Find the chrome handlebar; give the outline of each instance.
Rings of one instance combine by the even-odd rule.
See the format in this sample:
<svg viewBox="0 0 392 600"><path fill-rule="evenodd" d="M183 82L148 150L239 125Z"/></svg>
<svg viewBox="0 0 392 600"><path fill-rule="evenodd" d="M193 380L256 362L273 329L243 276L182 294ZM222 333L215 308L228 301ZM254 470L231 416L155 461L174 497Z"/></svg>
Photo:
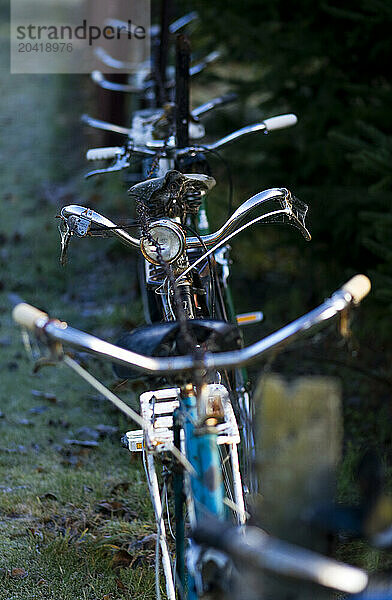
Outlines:
<svg viewBox="0 0 392 600"><path fill-rule="evenodd" d="M120 171L129 167L129 161L133 154L150 158L156 157L159 151L161 158L177 158L195 152L215 151L242 137L260 131L267 133L272 130L294 125L297 121L296 115L284 115L267 119L263 122L244 127L211 144L200 146L196 145L181 149L175 148L175 139L173 135L167 141L159 140L151 140L143 146L134 144L132 140L133 130L84 115L82 121L95 128L128 136L129 140L124 147L107 147L91 149L86 154L87 160L115 160L110 167L98 169L89 172L84 176L87 178L97 175ZM207 112L207 104L199 108Z"/></svg>
<svg viewBox="0 0 392 600"><path fill-rule="evenodd" d="M129 136L132 134L132 129L128 128L117 125L91 117L84 113L81 117L81 121L85 124L97 129L108 131L122 135Z"/></svg>
<svg viewBox="0 0 392 600"><path fill-rule="evenodd" d="M284 188L272 188L260 192L247 200L233 213L220 229L213 233L206 235L200 236L203 243L206 247L210 247L214 245L231 233L242 223L247 215L254 209L271 200L284 200L289 192ZM196 237L188 237L186 240L186 248L193 248L202 247L200 240Z"/></svg>
<svg viewBox="0 0 392 600"><path fill-rule="evenodd" d="M198 13L196 11L192 11L192 12L186 14L174 21L169 25L169 32L172 34L176 33L185 26L192 22L193 21L198 19L199 17Z"/></svg>
<svg viewBox="0 0 392 600"><path fill-rule="evenodd" d="M215 520L206 519L193 530L192 535L197 544L204 544L222 551L232 557L239 566L273 573L279 576L293 577L302 580L314 582L320 585L346 593L356 594L364 590L368 583L368 577L365 571L324 556L308 549L297 546L273 537L255 526L247 526L243 528L228 527L227 523Z"/></svg>
<svg viewBox="0 0 392 600"><path fill-rule="evenodd" d="M104 48L100 47L95 47L94 52L99 60L105 65L113 69L133 71L135 65L126 61L119 60L108 54ZM169 25L169 33L174 34L187 25L198 18L197 12L193 11L184 15ZM145 77L150 73L151 69L150 61L142 63L141 67L136 74L141 84L137 85L135 91L145 91L146 87L151 87L151 82L144 81ZM129 29L134 34L134 26L129 27L129 23L122 20L109 18L105 20L105 25L113 27L121 27L126 33ZM160 33L160 25L152 25L149 30L150 37L153 39L158 37ZM115 89L109 87L105 89ZM130 91L128 90L120 90L123 91ZM95 81L99 84L101 82Z"/></svg>
<svg viewBox="0 0 392 600"><path fill-rule="evenodd" d="M192 110L191 113L194 118L197 118L209 112L213 109L227 104L236 100L237 100L238 96L236 93L230 93L214 98L199 106Z"/></svg>
<svg viewBox="0 0 392 600"><path fill-rule="evenodd" d="M215 232L204 236L186 238L186 248L200 248L204 247L211 248L225 240L245 219L251 211L269 201L278 201L282 207L281 213L286 212L289 218L295 219L296 216L291 207L292 198L290 192L284 188L272 188L258 193L247 200L235 211L222 227ZM118 228L116 224L104 216L93 210L79 205L67 205L61 211L61 217L67 220L73 218L87 220L104 230L109 228L125 245L139 249L140 245L140 239L133 237L120 227ZM77 223L71 221L70 226L70 231L80 237L84 237L91 234L90 227L84 226L80 232L77 227ZM310 235L303 224L299 222L298 225L306 239L310 239Z"/></svg>
<svg viewBox="0 0 392 600"><path fill-rule="evenodd" d="M100 70L94 70L91 74L91 80L103 89L116 92L127 93L143 93L154 87L154 80L146 78L142 81L135 84L130 84L118 83L108 80ZM114 68L123 70L132 68L132 65L124 61L118 61L113 57L107 54L103 48L98 47L95 51L96 56L105 64ZM216 61L222 55L217 50L209 54L197 63L193 65L189 68L189 75L192 76L196 75L205 69L211 63ZM170 79L166 84L167 89L175 87L175 79ZM149 70L145 69L145 75L149 75Z"/></svg>
<svg viewBox="0 0 392 600"><path fill-rule="evenodd" d="M239 139L248 135L262 131L267 133L272 130L290 127L297 123L297 117L293 114L287 114L265 119L264 121L245 126L210 144L206 144L201 146L193 146L181 149L177 149L173 147L176 156L181 156L192 151L202 151L209 150L214 151L223 147ZM165 141L161 140L154 140L150 142L146 142L146 148L165 148ZM170 153L170 145L166 151Z"/></svg>
<svg viewBox="0 0 392 600"><path fill-rule="evenodd" d="M111 81L107 80L102 72L98 70L94 70L91 74L92 81L98 85L103 89L118 92L128 92L135 93L140 91L139 87L135 85L118 83Z"/></svg>
<svg viewBox="0 0 392 600"><path fill-rule="evenodd" d="M145 145L134 145L132 139L133 133L132 129L110 124L110 123L84 115L82 117L82 121L89 125L99 129L111 131L119 134L126 135L129 139L123 151L128 154L128 158L133 153L148 157L155 156L158 151L160 152L162 157L175 158L183 156L193 152L214 151L222 148L235 141L248 135L262 131L266 133L275 130L292 126L297 123L297 117L292 113L269 118L261 122L252 124L239 129L210 144L189 146L178 150L175 146L175 139L172 135L169 140L151 140L146 142ZM91 160L110 159L119 159L119 147L112 148L99 148L88 151L87 158ZM215 106L222 103L223 96L203 105L195 109L197 116L204 113L213 108L212 104L216 101Z"/></svg>
<svg viewBox="0 0 392 600"><path fill-rule="evenodd" d="M45 343L56 342L82 350L104 359L110 360L125 366L134 368L142 373L160 375L171 373L189 372L199 370L229 369L249 364L284 346L290 341L308 332L311 328L336 316L351 304L358 304L369 292L371 287L370 280L364 275L357 275L315 309L248 347L233 351L214 353L206 353L201 356L189 355L170 357L151 357L130 351L73 328L66 323L51 319L44 313L35 308L23 303L16 306L13 312L13 319L22 326L35 331Z"/></svg>
<svg viewBox="0 0 392 600"><path fill-rule="evenodd" d="M140 240L132 236L113 222L97 212L91 209L78 205L68 205L62 209L60 215L62 218L67 220L70 226L70 232L82 237L91 234L91 224L93 224L104 229L110 229L125 245L140 248ZM90 224L82 229L78 228L78 224L79 220L88 221Z"/></svg>
<svg viewBox="0 0 392 600"><path fill-rule="evenodd" d="M124 135L131 139L133 138L134 133L133 129L121 126L105 121L91 117L84 113L81 117L82 122L94 128L112 132L117 134ZM196 121L201 116L209 112L214 108L225 105L233 101L237 98L237 95L233 93L230 93L214 98L190 111L192 116ZM95 81L103 81L103 75L98 71L94 71L91 76ZM156 109L156 117L159 118L159 115L164 113L163 109ZM108 156L104 158L114 158L114 156ZM105 82L104 88L108 89ZM111 84L113 82L106 82Z"/></svg>

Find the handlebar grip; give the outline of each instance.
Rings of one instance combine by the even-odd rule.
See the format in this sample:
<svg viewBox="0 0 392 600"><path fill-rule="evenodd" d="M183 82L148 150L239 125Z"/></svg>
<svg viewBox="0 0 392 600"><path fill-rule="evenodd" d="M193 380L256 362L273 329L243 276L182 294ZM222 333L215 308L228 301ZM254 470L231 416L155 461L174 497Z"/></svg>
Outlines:
<svg viewBox="0 0 392 600"><path fill-rule="evenodd" d="M48 319L48 315L44 312L26 303L20 303L14 307L12 313L12 317L15 322L24 327L28 329L33 330L36 324L39 319Z"/></svg>
<svg viewBox="0 0 392 600"><path fill-rule="evenodd" d="M296 114L285 114L265 119L264 122L267 131L271 131L285 128L293 126L297 123L298 120Z"/></svg>
<svg viewBox="0 0 392 600"><path fill-rule="evenodd" d="M347 292L352 296L352 300L354 304L360 303L363 298L367 296L371 289L371 283L370 279L366 276L362 274L358 274L352 278L341 287L342 291Z"/></svg>
<svg viewBox="0 0 392 600"><path fill-rule="evenodd" d="M92 161L97 160L112 159L123 153L123 148L119 147L104 147L98 148L91 149L87 151L86 156L87 160Z"/></svg>

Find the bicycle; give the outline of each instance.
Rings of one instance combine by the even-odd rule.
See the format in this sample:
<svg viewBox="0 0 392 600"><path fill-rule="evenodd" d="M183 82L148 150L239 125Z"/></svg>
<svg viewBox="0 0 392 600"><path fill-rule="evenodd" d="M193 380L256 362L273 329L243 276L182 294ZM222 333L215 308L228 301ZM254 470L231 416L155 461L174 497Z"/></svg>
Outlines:
<svg viewBox="0 0 392 600"><path fill-rule="evenodd" d="M132 138L122 147L91 150L89 158L114 158L115 165L95 173L126 169L132 155L144 156L147 165L159 167L161 176L139 183L130 190L139 205L140 238L130 235L126 230L91 209L74 205L62 208L62 248L64 256L71 236L101 235L110 232L128 246L140 249L146 262L146 282L152 289L163 323L156 323L125 338L119 346L113 346L61 325L55 331L52 339L78 345L85 349L102 348L98 353L118 363L117 374L126 377L132 375L128 368L138 368L144 374L163 374L172 387L143 393L141 400L141 416L134 412L62 352L60 347L50 344L53 358L60 358L142 427L140 431L127 433L126 440L129 449L142 452L155 513L168 598L175 598L175 583L181 596L187 587L189 598L202 594L205 583L200 575L204 556L190 543L187 558L197 566L188 568L190 575L185 579L184 537L185 527L182 493L185 488L190 522L194 524L202 519L207 511L223 519L228 505L240 526L245 523L246 515L237 450L240 435L228 393L234 392L237 411L247 434L250 429L251 414L239 367L244 366L265 350L255 349L255 357L236 353L245 351L234 327L235 315L231 308L227 280L229 263L227 252L221 252L235 235L257 222L282 221L298 227L306 239L311 239L304 222L307 208L282 187L260 192L240 206L217 232L210 233L203 200L215 182L209 175L202 173L183 174L172 167L183 164L184 159L215 151L236 139L254 132L271 130L296 123L294 115L281 116L243 128L210 145L188 145L189 115L187 111L178 116L175 129L170 133L170 114L158 112L141 121L141 131L147 123L148 136L144 130L137 138L137 127L121 132ZM177 556L175 577L172 568L163 517L164 503L161 499L154 459L156 452L161 455L167 453L174 456L177 465L171 468L174 478ZM182 70L181 85L176 85L177 107L187 103L187 68ZM250 212L268 202L274 203L274 209L241 225ZM156 128L163 116L169 124L162 139L156 139ZM223 362L208 362L208 349L227 355ZM345 305L356 299L355 294L345 289L339 297ZM194 216L199 218L193 238L186 235ZM16 319L28 326L23 307L15 311ZM151 363L155 353L168 354L167 362ZM215 101L197 109L197 117L219 102ZM45 321L44 330L49 337L52 323ZM224 472L228 458L231 462L230 473ZM220 482L221 478L228 480L225 492ZM229 448L219 456L218 446ZM186 362L175 362L182 354ZM159 579L157 574L157 596L159 596ZM184 374L191 371L190 382ZM161 495L165 498L167 482ZM139 352L142 343L145 355Z"/></svg>
<svg viewBox="0 0 392 600"><path fill-rule="evenodd" d="M203 559L208 555L200 544L205 542L227 553L250 560L258 567L277 573L303 578L346 593L359 593L365 589L368 579L363 571L274 540L259 530L244 528L244 516L241 506L232 502L227 503L239 517L239 528L227 533L227 525L222 524L225 518L225 501L217 440L227 434L227 403L223 393L219 399L217 393L209 403L208 374L220 369L238 367L260 360L292 340L327 322L353 304L358 304L370 289L370 282L364 275L357 275L318 307L263 339L247 347L231 350L162 357L144 355L112 344L71 327L26 304L19 304L13 311L13 319L23 327L33 331L38 340L50 350L50 360L64 363L82 377L142 428L140 432L127 434L129 446L140 443L136 435L142 436L142 451L146 457L146 469L155 511L168 599L175 599L175 582L181 598L202 598L206 592L202 577ZM176 375L180 377L176 401L170 397L173 428L171 432L167 416L162 416L161 406L166 412L168 396L147 403L147 396L141 402L141 415L137 414L63 352L63 345L79 349L149 375ZM161 501L153 458L168 453L173 455L181 467L185 482L188 510L193 534L186 551L187 575L185 579L184 524L179 487L175 488L177 525L176 536L176 576L173 575L163 517L165 507ZM222 557L209 553L207 558L222 566ZM211 527L211 521L203 530L203 522L212 517L221 521ZM165 426L161 425L159 434L154 426L159 418L166 419ZM157 567L157 597L159 597L159 572ZM166 324L153 325L157 330L165 328Z"/></svg>
<svg viewBox="0 0 392 600"><path fill-rule="evenodd" d="M174 219L172 213L155 214L155 218L149 221L148 216L141 221L142 238L136 238L112 221L93 210L76 205L65 206L61 212L63 228L62 248L66 249L72 236L102 235L109 232L130 248L140 248L146 264L146 284L151 287L151 295L159 306L159 317L155 322L163 321L167 324L164 330L155 330L153 323L123 336L119 343L130 350L143 348L146 354L185 348L195 348L199 345L228 349L240 345L242 341L233 318L226 310L226 297L228 293L226 264L221 265L217 275L212 257L220 252L234 236L257 222L285 222L298 228L307 240L311 237L304 224L307 208L285 189L274 188L257 194L243 203L217 232L202 236L186 237L186 225ZM131 188L136 202L140 202L143 211L148 214L149 209L166 211L164 203L173 196L167 192L175 185L179 192L175 196L175 206L181 211L192 190L205 194L215 183L211 177L199 174L183 175L176 171L169 171L165 177L145 181ZM255 485L251 465L254 450L251 406L244 372L238 369L221 373L231 397L245 442L243 462L247 462L245 483L247 489L253 489ZM250 214L271 203L273 209L244 223ZM125 379L136 376L132 372L117 367L115 371L120 378ZM219 384L222 376L217 374L215 383Z"/></svg>
<svg viewBox="0 0 392 600"><path fill-rule="evenodd" d="M87 152L87 160L113 160L112 166L88 172L87 177L127 170L133 158L139 157L143 159L141 178L149 177L149 182L142 182L131 188L130 193L136 207L143 207L138 216L144 235L150 235L148 220L164 220L164 231L176 236L178 221L184 230L193 233L195 240L188 239L185 260L198 266L198 272L189 272L188 278L198 278L194 288L197 292L197 310L190 295L193 286L181 285L185 309L183 313L189 318L204 319L206 328L208 319L217 318L228 323L244 325L258 323L263 317L261 311L236 315L229 282L230 268L229 246L225 243L204 255L200 235L211 236L205 196L215 183L208 175L210 171L206 156L213 155L230 143L257 132L266 133L295 125L298 118L292 114L280 115L242 128L213 143L201 146L188 144L190 139L204 135L205 131L199 119L212 110L233 101L235 97L230 94L206 102L189 113L187 109L180 114L174 114L172 105L136 111L132 120L132 127L124 129L85 116L85 122L93 126L118 132L128 137L123 147L94 148ZM138 276L146 323L174 320L178 319L182 333L181 317L172 310L170 296L171 290L164 290L168 273L157 256L152 260L144 252L139 263ZM73 205L64 208L61 214L64 226L62 247L65 252L71 235L97 235L103 231L92 230L103 225L126 244L131 240L127 232L95 211ZM247 372L243 369L234 372L228 385L230 392L236 396L237 417L241 424L241 431L246 443L242 458L248 462L246 482L246 489L255 490L256 484L250 475L254 447L251 424L251 406ZM177 48L177 64L182 66L176 72L175 85L170 85L171 92L176 94L176 106L189 105L189 78L192 73L189 63L189 47L182 39ZM173 189L182 186L186 188L181 198L175 198L176 209L157 200L157 195L174 194ZM246 215L241 208L233 214L233 223L227 225L227 233ZM255 209L265 201L256 195L248 207L250 211ZM305 217L306 207L295 201L301 219ZM182 179L177 171L198 171ZM130 374L117 369L117 375L126 377ZM123 343L132 345L136 342L128 337ZM210 247L213 238L209 237L205 247ZM146 351L153 352L155 348L147 347ZM151 84L144 89L150 93ZM147 195L154 196L140 202ZM178 240L180 249L184 241ZM157 226L153 231L163 231ZM154 188L152 195L148 190Z"/></svg>

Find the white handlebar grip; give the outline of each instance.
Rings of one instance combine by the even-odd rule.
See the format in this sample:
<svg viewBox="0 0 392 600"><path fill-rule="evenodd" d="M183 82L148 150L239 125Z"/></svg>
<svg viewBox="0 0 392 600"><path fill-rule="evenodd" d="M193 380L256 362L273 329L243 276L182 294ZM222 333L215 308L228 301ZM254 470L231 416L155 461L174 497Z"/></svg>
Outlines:
<svg viewBox="0 0 392 600"><path fill-rule="evenodd" d="M24 327L28 329L33 330L38 319L48 319L48 315L44 312L26 303L20 303L14 307L12 313L12 317L15 322Z"/></svg>
<svg viewBox="0 0 392 600"><path fill-rule="evenodd" d="M111 159L115 158L123 153L123 148L119 147L104 147L100 148L96 148L88 150L86 154L86 158L91 161L98 160Z"/></svg>
<svg viewBox="0 0 392 600"><path fill-rule="evenodd" d="M352 278L342 286L342 290L349 293L352 297L353 303L358 304L363 298L367 296L371 289L371 283L370 279L366 276L362 274L358 274Z"/></svg>
<svg viewBox="0 0 392 600"><path fill-rule="evenodd" d="M296 114L284 114L286 115L281 115L269 118L264 120L264 123L266 127L267 131L271 131L285 128L293 126L297 123L298 120Z"/></svg>

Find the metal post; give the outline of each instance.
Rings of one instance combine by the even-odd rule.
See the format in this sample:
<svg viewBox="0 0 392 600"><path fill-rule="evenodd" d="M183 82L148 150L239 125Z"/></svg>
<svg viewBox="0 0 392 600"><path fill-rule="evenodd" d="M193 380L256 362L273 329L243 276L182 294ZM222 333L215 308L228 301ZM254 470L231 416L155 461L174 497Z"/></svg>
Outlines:
<svg viewBox="0 0 392 600"><path fill-rule="evenodd" d="M190 43L186 36L181 34L177 36L176 43L176 130L176 142L177 148L183 148L189 146L189 135L188 131L189 119L189 78L190 56Z"/></svg>

